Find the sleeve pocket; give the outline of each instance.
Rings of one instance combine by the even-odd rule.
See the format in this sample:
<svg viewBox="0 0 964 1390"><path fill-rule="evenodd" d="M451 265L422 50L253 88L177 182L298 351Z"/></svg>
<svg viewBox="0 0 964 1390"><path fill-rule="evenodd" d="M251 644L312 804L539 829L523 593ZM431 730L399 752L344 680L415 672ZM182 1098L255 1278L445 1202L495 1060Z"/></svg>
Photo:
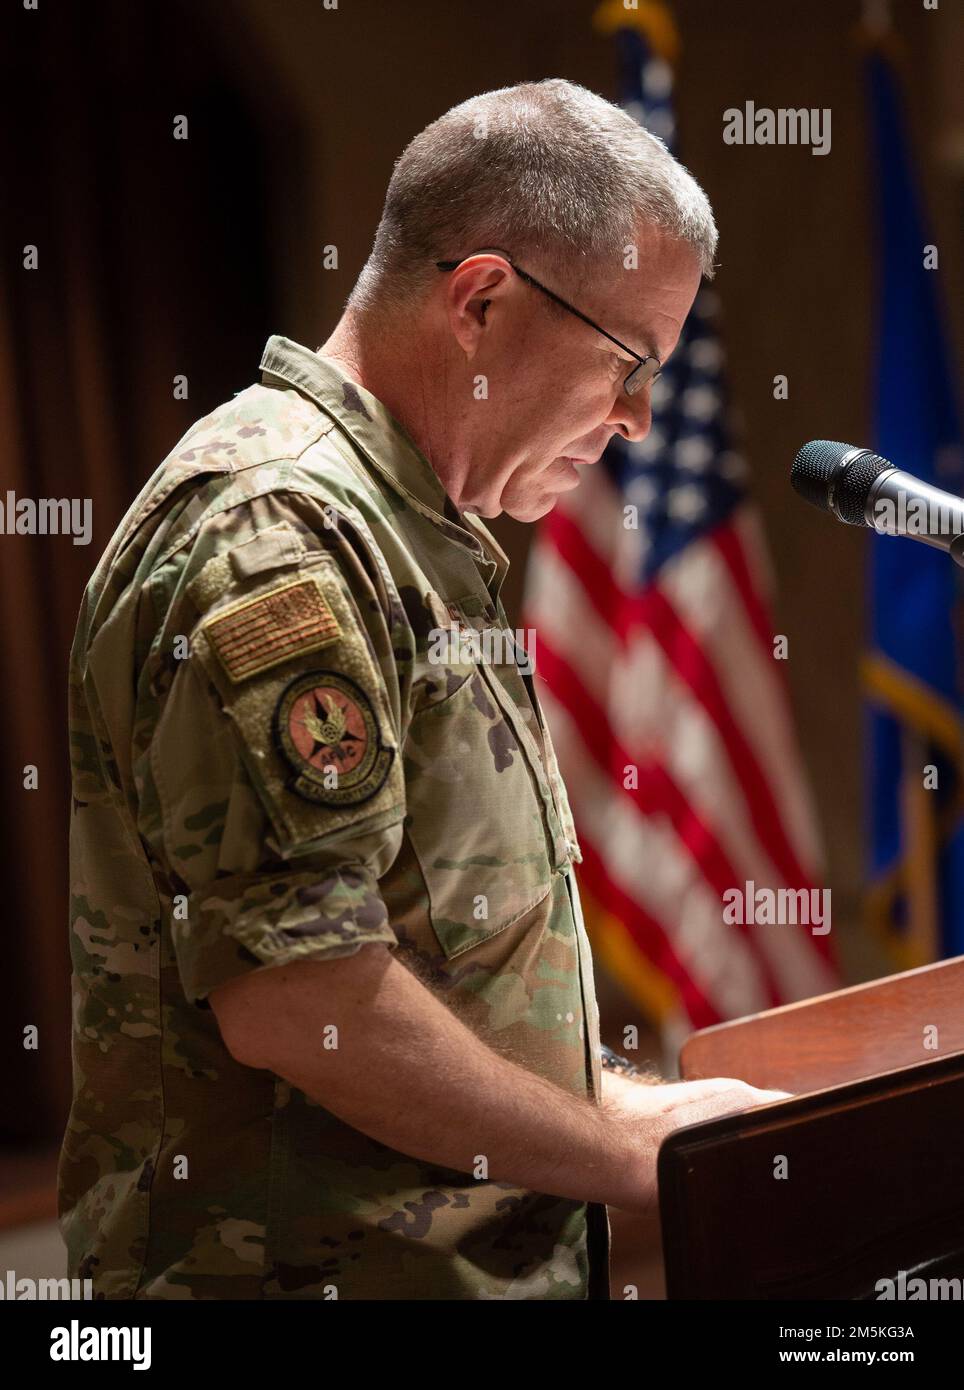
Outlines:
<svg viewBox="0 0 964 1390"><path fill-rule="evenodd" d="M241 600L217 607L202 620L192 637L192 655L201 663L237 736L240 754L273 826L279 855L288 858L340 839L359 825L370 831L401 821L405 807L404 776L384 678L375 662L353 600L333 562L320 557L316 563L249 588ZM285 632L272 625L272 604L280 615L290 609L293 586L305 616L284 617Z"/></svg>

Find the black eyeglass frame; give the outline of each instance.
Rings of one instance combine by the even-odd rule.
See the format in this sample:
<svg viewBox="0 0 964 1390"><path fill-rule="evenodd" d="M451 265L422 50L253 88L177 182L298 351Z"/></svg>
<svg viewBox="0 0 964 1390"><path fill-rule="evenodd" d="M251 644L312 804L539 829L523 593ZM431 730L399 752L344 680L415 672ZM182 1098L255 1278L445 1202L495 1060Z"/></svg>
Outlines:
<svg viewBox="0 0 964 1390"><path fill-rule="evenodd" d="M623 343L574 306L518 266L504 252L498 251L491 254L498 254L510 264L517 275L524 281L544 294L564 309L578 318L636 360L637 366L632 369L623 381L623 389L627 395L632 396L660 375L662 368L660 361L655 355L641 355ZM452 272L470 256L454 260L436 261L436 269L445 272ZM646 364L657 363L656 370L647 375L639 375ZM481 251L470 254L483 254Z"/></svg>

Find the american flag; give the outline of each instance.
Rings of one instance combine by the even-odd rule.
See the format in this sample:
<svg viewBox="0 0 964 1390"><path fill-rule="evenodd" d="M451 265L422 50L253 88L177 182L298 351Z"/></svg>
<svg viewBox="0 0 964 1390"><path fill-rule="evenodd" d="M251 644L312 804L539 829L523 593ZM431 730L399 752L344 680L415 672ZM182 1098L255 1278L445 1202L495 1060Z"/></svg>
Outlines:
<svg viewBox="0 0 964 1390"><path fill-rule="evenodd" d="M767 602L769 575L756 511L746 494L746 464L728 437L717 297L703 286L672 357L652 387L653 428L642 443L614 440L597 466L585 467L579 488L563 495L536 535L527 575L525 623L536 630L538 686L568 790L584 858L577 872L595 952L660 1029L668 1055L693 1029L839 987L826 936L812 935L810 925L727 925L723 895L730 888L811 888L819 879L821 856L812 807L800 765L781 662L776 659ZM674 149L671 69L633 28L617 32L626 109Z"/></svg>

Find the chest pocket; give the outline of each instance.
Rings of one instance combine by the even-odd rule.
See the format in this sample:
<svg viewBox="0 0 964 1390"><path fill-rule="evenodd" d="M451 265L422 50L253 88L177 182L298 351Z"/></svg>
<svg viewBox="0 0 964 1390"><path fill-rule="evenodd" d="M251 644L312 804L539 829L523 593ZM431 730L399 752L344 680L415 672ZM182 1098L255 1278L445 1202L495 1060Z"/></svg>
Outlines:
<svg viewBox="0 0 964 1390"><path fill-rule="evenodd" d="M551 839L547 837L540 771L532 764L533 744L522 737L495 675L478 665L453 693L413 717L405 745L406 827L427 886L432 927L447 958L457 955L511 925L546 897L551 889L554 859Z"/></svg>

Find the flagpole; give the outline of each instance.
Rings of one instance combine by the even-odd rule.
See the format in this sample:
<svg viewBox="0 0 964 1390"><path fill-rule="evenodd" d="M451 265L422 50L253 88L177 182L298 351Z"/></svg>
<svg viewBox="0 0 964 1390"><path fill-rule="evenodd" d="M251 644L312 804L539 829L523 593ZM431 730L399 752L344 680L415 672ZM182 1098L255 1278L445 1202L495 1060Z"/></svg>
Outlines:
<svg viewBox="0 0 964 1390"><path fill-rule="evenodd" d="M924 771L930 756L926 741L917 729L904 725L901 731L901 753L902 769L901 788L902 816L907 830L904 887L908 913L907 945L912 967L933 963L940 958L937 881L937 838L934 808L934 792L925 786Z"/></svg>

